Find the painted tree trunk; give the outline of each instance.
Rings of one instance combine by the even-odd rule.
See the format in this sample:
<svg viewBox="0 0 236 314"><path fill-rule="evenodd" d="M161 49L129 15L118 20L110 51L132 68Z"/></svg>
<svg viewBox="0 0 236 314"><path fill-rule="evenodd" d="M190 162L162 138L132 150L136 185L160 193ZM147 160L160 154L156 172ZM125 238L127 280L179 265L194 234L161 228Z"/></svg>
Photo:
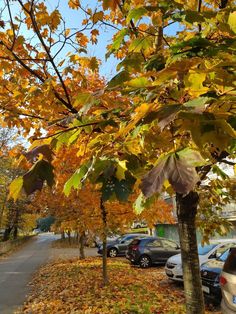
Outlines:
<svg viewBox="0 0 236 314"><path fill-rule="evenodd" d="M186 302L186 306L187 314L204 314L204 301L201 283L199 268L199 263L197 246L196 229L195 221L199 199L198 192L190 192L185 198L182 194L177 194L176 196L178 223L181 251L183 271L184 281L184 286Z"/></svg>
<svg viewBox="0 0 236 314"><path fill-rule="evenodd" d="M109 282L107 270L107 213L104 205L102 199L101 201L101 213L103 225L103 232L102 236L103 246L102 266L103 272L103 285L105 286L109 284Z"/></svg>
<svg viewBox="0 0 236 314"><path fill-rule="evenodd" d="M85 239L85 232L82 232L79 238L79 245L80 259L85 259L85 253L84 249Z"/></svg>

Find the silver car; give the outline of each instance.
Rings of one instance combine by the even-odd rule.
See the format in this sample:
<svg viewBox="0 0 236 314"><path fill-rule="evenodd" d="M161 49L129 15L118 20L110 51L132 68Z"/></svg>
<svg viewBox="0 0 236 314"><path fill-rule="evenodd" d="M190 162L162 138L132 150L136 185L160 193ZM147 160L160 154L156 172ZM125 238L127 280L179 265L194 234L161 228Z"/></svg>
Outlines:
<svg viewBox="0 0 236 314"><path fill-rule="evenodd" d="M236 247L230 249L230 252L225 262L220 278L220 283L222 292L222 296L221 309L223 314L235 314L236 312Z"/></svg>

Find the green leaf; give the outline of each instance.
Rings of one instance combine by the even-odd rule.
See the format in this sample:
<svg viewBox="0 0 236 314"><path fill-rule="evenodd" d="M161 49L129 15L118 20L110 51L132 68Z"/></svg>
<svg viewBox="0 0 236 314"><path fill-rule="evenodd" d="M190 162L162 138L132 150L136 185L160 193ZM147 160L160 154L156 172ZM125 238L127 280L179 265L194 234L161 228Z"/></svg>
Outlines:
<svg viewBox="0 0 236 314"><path fill-rule="evenodd" d="M140 88L147 87L149 84L150 86L150 84L149 80L145 77L138 77L140 78L136 78L131 80L127 82L126 81L126 85L131 86L129 87Z"/></svg>
<svg viewBox="0 0 236 314"><path fill-rule="evenodd" d="M122 85L122 84L130 79L130 73L128 71L124 70L122 71L112 78L109 82L107 86L108 90L110 88L116 87Z"/></svg>
<svg viewBox="0 0 236 314"><path fill-rule="evenodd" d="M130 23L131 20L133 20L135 24L143 15L145 15L149 12L143 7L138 7L140 8L135 8L129 11L128 15L125 22Z"/></svg>
<svg viewBox="0 0 236 314"><path fill-rule="evenodd" d="M186 160L186 164L193 167L197 167L202 166L207 164L207 162L205 160L201 155L199 151L190 148L186 148L184 149L177 152L177 153L180 158L184 158Z"/></svg>
<svg viewBox="0 0 236 314"><path fill-rule="evenodd" d="M82 186L82 180L88 171L88 169L89 169L87 165L82 165L70 178L65 184L64 187L63 191L66 196L69 196L70 193L72 188L76 189L80 189Z"/></svg>
<svg viewBox="0 0 236 314"><path fill-rule="evenodd" d="M130 72L134 72L141 71L141 67L143 62L143 57L141 53L133 53L128 55L127 55L122 62L120 62L117 66L117 71L120 71L122 67L123 68Z"/></svg>
<svg viewBox="0 0 236 314"><path fill-rule="evenodd" d="M90 94L92 93L79 93L76 97L76 99L73 105L73 106L77 107L75 106L82 105L86 105L91 103L96 99Z"/></svg>
<svg viewBox="0 0 236 314"><path fill-rule="evenodd" d="M124 40L124 38L129 32L129 30L125 28L124 28L116 34L111 49L116 51L117 50L119 49Z"/></svg>
<svg viewBox="0 0 236 314"><path fill-rule="evenodd" d="M150 37L143 37L141 38L137 38L132 41L129 47L129 52L140 52L142 50L146 50L150 48L151 48L152 44Z"/></svg>
<svg viewBox="0 0 236 314"><path fill-rule="evenodd" d="M129 196L132 192L133 191L133 187L135 180L133 177L129 177L124 180L118 181L117 179L115 186L115 194L117 199L122 202L126 202L127 201Z"/></svg>
<svg viewBox="0 0 236 314"><path fill-rule="evenodd" d="M141 214L144 209L145 209L144 204L145 198L143 194L141 192L138 197L134 203L133 208L134 206L134 210L137 215Z"/></svg>
<svg viewBox="0 0 236 314"><path fill-rule="evenodd" d="M15 179L11 182L11 183L9 187L9 192L8 199L13 198L15 202L17 200L22 189L23 185L23 177L19 177Z"/></svg>
<svg viewBox="0 0 236 314"><path fill-rule="evenodd" d="M228 179L229 177L225 172L216 165L213 165L212 170L212 172L216 174L218 176L219 176L224 180Z"/></svg>
<svg viewBox="0 0 236 314"><path fill-rule="evenodd" d="M195 112L199 112L199 113L204 111L206 106L206 103L210 101L210 98L208 97L199 97L194 99L193 99L185 103L184 104L184 108L185 106L187 110L188 109L193 110Z"/></svg>

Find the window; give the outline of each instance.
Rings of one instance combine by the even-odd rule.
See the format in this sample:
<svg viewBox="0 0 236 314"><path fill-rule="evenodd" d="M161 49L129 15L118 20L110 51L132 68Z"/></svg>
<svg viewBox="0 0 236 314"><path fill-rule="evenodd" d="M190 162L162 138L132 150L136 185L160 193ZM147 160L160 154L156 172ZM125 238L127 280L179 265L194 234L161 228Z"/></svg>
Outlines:
<svg viewBox="0 0 236 314"><path fill-rule="evenodd" d="M217 244L211 244L207 245L203 245L205 246L199 245L198 248L198 254L200 255L204 255L210 252L213 248L217 246Z"/></svg>
<svg viewBox="0 0 236 314"><path fill-rule="evenodd" d="M177 248L177 244L176 243L169 240L162 240L163 247L169 249L176 249Z"/></svg>
<svg viewBox="0 0 236 314"><path fill-rule="evenodd" d="M161 241L159 240L155 240L153 241L148 243L147 246L154 247L162 247Z"/></svg>
<svg viewBox="0 0 236 314"><path fill-rule="evenodd" d="M229 243L227 244L226 244L218 248L217 248L215 253L216 257L220 257L224 252L225 254L225 250L226 251L231 248L231 247L236 245L236 242L235 244L233 243Z"/></svg>
<svg viewBox="0 0 236 314"><path fill-rule="evenodd" d="M224 271L231 274L235 275L236 273L236 248L232 248L230 251L228 258L227 258L223 268L223 272Z"/></svg>

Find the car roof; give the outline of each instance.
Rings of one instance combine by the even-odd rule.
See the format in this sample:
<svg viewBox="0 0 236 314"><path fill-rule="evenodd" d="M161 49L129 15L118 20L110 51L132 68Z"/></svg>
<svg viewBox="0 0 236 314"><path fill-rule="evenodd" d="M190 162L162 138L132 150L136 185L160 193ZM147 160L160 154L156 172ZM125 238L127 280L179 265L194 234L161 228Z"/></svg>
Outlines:
<svg viewBox="0 0 236 314"><path fill-rule="evenodd" d="M130 233L122 235L122 237L129 236L138 236L136 237L141 236L149 237L150 235L142 233Z"/></svg>
<svg viewBox="0 0 236 314"><path fill-rule="evenodd" d="M150 236L146 237L141 239L144 240L144 239L147 240L147 239L152 240L152 239L155 240L166 240L174 242L177 242L175 241L174 240L162 237Z"/></svg>
<svg viewBox="0 0 236 314"><path fill-rule="evenodd" d="M211 243L213 244L217 243L216 244L233 243L235 242L236 244L236 239L232 239L232 238L230 239L212 239L208 242L210 242L211 245Z"/></svg>

